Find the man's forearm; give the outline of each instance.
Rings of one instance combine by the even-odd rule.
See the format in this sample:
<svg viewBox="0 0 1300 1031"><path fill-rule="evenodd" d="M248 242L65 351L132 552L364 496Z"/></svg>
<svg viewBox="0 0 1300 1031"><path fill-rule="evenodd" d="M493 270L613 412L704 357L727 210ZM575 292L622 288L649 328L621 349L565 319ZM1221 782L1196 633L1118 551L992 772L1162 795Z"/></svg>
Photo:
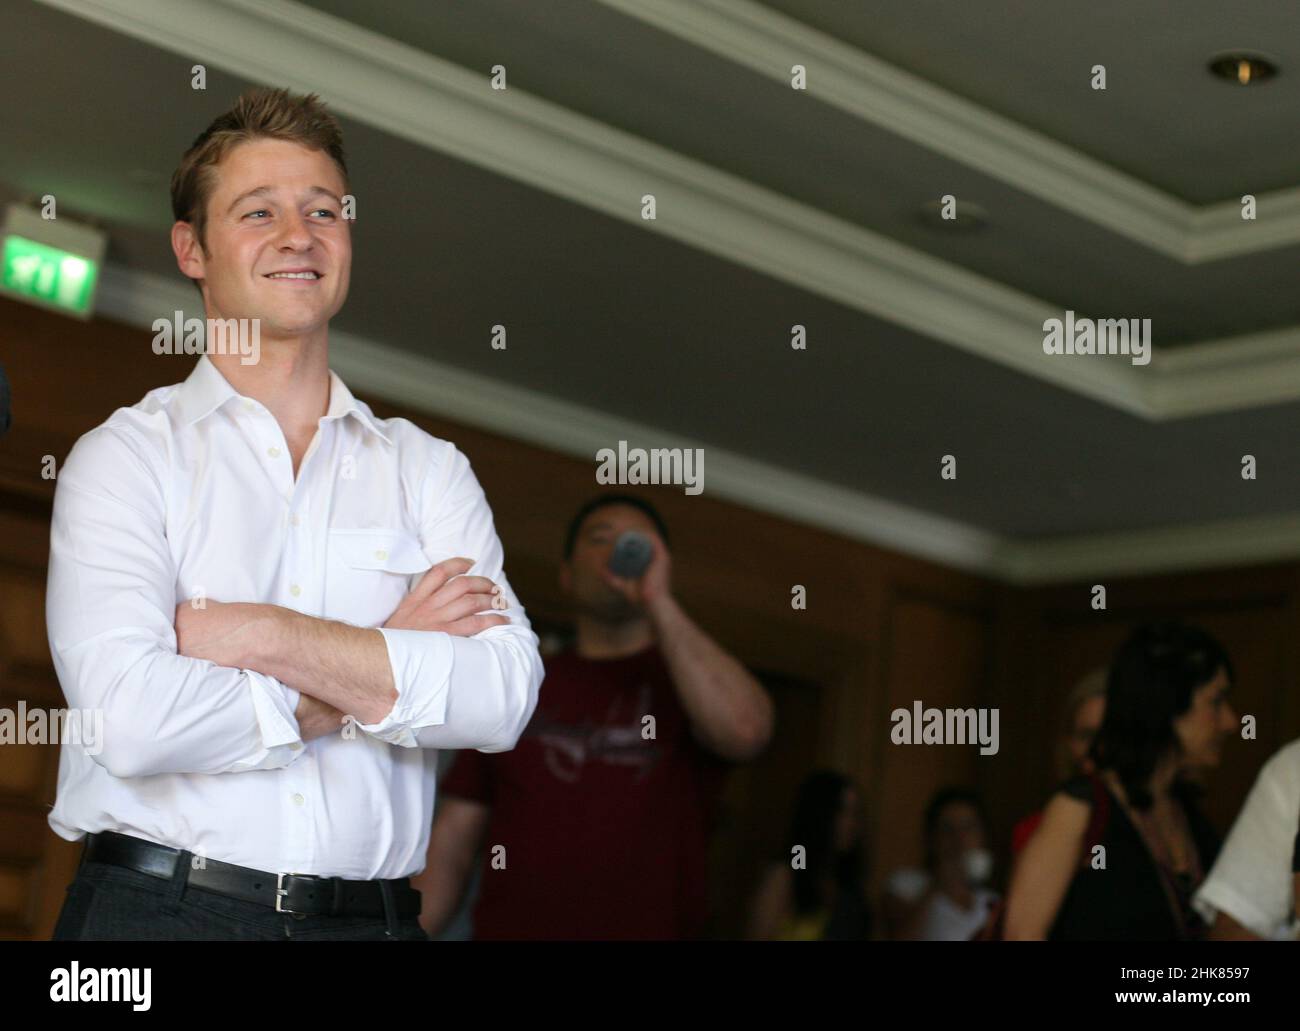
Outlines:
<svg viewBox="0 0 1300 1031"><path fill-rule="evenodd" d="M750 758L764 747L770 737L772 724L772 704L763 688L741 664L711 639L669 595L648 606L648 613L683 706L697 732L713 751L729 759L742 760Z"/></svg>
<svg viewBox="0 0 1300 1031"><path fill-rule="evenodd" d="M392 709L398 697L383 635L379 631L314 617L275 605L258 605L257 632L250 635L242 665L272 677L351 716L363 724L379 723Z"/></svg>

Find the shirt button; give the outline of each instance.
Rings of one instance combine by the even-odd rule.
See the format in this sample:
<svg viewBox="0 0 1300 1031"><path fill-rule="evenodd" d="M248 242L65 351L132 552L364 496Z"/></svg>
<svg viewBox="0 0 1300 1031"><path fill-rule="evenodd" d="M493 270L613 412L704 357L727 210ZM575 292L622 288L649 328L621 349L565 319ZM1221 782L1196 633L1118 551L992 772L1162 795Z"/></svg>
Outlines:
<svg viewBox="0 0 1300 1031"><path fill-rule="evenodd" d="M245 410L249 411L253 411L255 409L256 405L254 401L250 399L246 399L244 402L244 406Z"/></svg>
<svg viewBox="0 0 1300 1031"><path fill-rule="evenodd" d="M295 793L292 797L292 800L296 806L301 806L304 804L305 800L303 795L299 793Z"/></svg>
<svg viewBox="0 0 1300 1031"><path fill-rule="evenodd" d="M295 584L291 586L290 591L291 594L296 597L301 594L301 589L299 585Z"/></svg>
<svg viewBox="0 0 1300 1031"><path fill-rule="evenodd" d="M388 554L386 550L380 549L375 552L375 558L382 561L386 559Z"/></svg>
<svg viewBox="0 0 1300 1031"><path fill-rule="evenodd" d="M303 746L301 742L293 742L290 747L292 751L297 751L302 750Z"/></svg>
<svg viewBox="0 0 1300 1031"><path fill-rule="evenodd" d="M292 514L290 517L290 524L294 526L299 526L301 521L300 518L297 514Z"/></svg>
<svg viewBox="0 0 1300 1031"><path fill-rule="evenodd" d="M280 454L280 448L273 446L267 450L268 455L273 458L278 458Z"/></svg>

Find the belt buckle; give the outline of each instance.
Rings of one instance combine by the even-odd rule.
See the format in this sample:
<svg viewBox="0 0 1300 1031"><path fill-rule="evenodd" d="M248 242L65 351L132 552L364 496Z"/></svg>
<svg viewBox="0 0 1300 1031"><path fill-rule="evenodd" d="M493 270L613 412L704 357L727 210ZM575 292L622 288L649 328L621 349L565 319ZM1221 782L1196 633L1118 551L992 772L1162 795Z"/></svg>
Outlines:
<svg viewBox="0 0 1300 1031"><path fill-rule="evenodd" d="M288 889L283 888L283 881L286 876L315 877L319 875L310 875L291 872L287 874L283 873L277 873L277 877L275 907L275 912L293 915L308 915L282 906L282 900L288 893Z"/></svg>

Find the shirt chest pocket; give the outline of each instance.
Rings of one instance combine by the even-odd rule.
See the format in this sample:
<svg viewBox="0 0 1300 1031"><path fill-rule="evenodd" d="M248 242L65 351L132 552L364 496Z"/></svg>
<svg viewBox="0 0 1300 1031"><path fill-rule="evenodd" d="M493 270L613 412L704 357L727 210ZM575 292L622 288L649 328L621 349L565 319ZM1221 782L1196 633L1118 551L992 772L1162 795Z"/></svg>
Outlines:
<svg viewBox="0 0 1300 1031"><path fill-rule="evenodd" d="M328 534L328 571L326 585L326 616L369 627L380 626L386 621L421 573L433 565L426 558L416 537L401 529L331 529Z"/></svg>

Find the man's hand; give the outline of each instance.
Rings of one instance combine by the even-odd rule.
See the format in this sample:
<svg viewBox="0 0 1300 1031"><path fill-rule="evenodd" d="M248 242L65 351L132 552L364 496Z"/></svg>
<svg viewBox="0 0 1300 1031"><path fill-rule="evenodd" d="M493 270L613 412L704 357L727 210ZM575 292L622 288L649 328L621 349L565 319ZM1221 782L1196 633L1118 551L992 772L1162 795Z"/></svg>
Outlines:
<svg viewBox="0 0 1300 1031"><path fill-rule="evenodd" d="M667 548L660 536L652 531L638 531L645 533L652 543L653 553L650 563L640 577L633 579L617 576L606 567L601 567L601 575L605 582L620 593L636 608L643 611L652 608L655 604L671 597L670 579L671 575L671 559Z"/></svg>
<svg viewBox="0 0 1300 1031"><path fill-rule="evenodd" d="M500 588L486 577L462 575L473 566L473 560L466 558L451 558L431 567L382 626L386 628L444 632L458 636L471 636L491 627L510 623L509 617L499 613L486 613L486 610L507 608L508 602Z"/></svg>
<svg viewBox="0 0 1300 1031"><path fill-rule="evenodd" d="M340 731L346 718L345 714L336 708L305 693L301 693L299 702L294 714L299 726L299 735L304 742Z"/></svg>
<svg viewBox="0 0 1300 1031"><path fill-rule="evenodd" d="M192 658L209 660L220 666L235 668L253 668L249 661L253 646L269 618L268 606L249 603L224 603L206 600L197 609L189 600L177 606L175 623L178 654Z"/></svg>

